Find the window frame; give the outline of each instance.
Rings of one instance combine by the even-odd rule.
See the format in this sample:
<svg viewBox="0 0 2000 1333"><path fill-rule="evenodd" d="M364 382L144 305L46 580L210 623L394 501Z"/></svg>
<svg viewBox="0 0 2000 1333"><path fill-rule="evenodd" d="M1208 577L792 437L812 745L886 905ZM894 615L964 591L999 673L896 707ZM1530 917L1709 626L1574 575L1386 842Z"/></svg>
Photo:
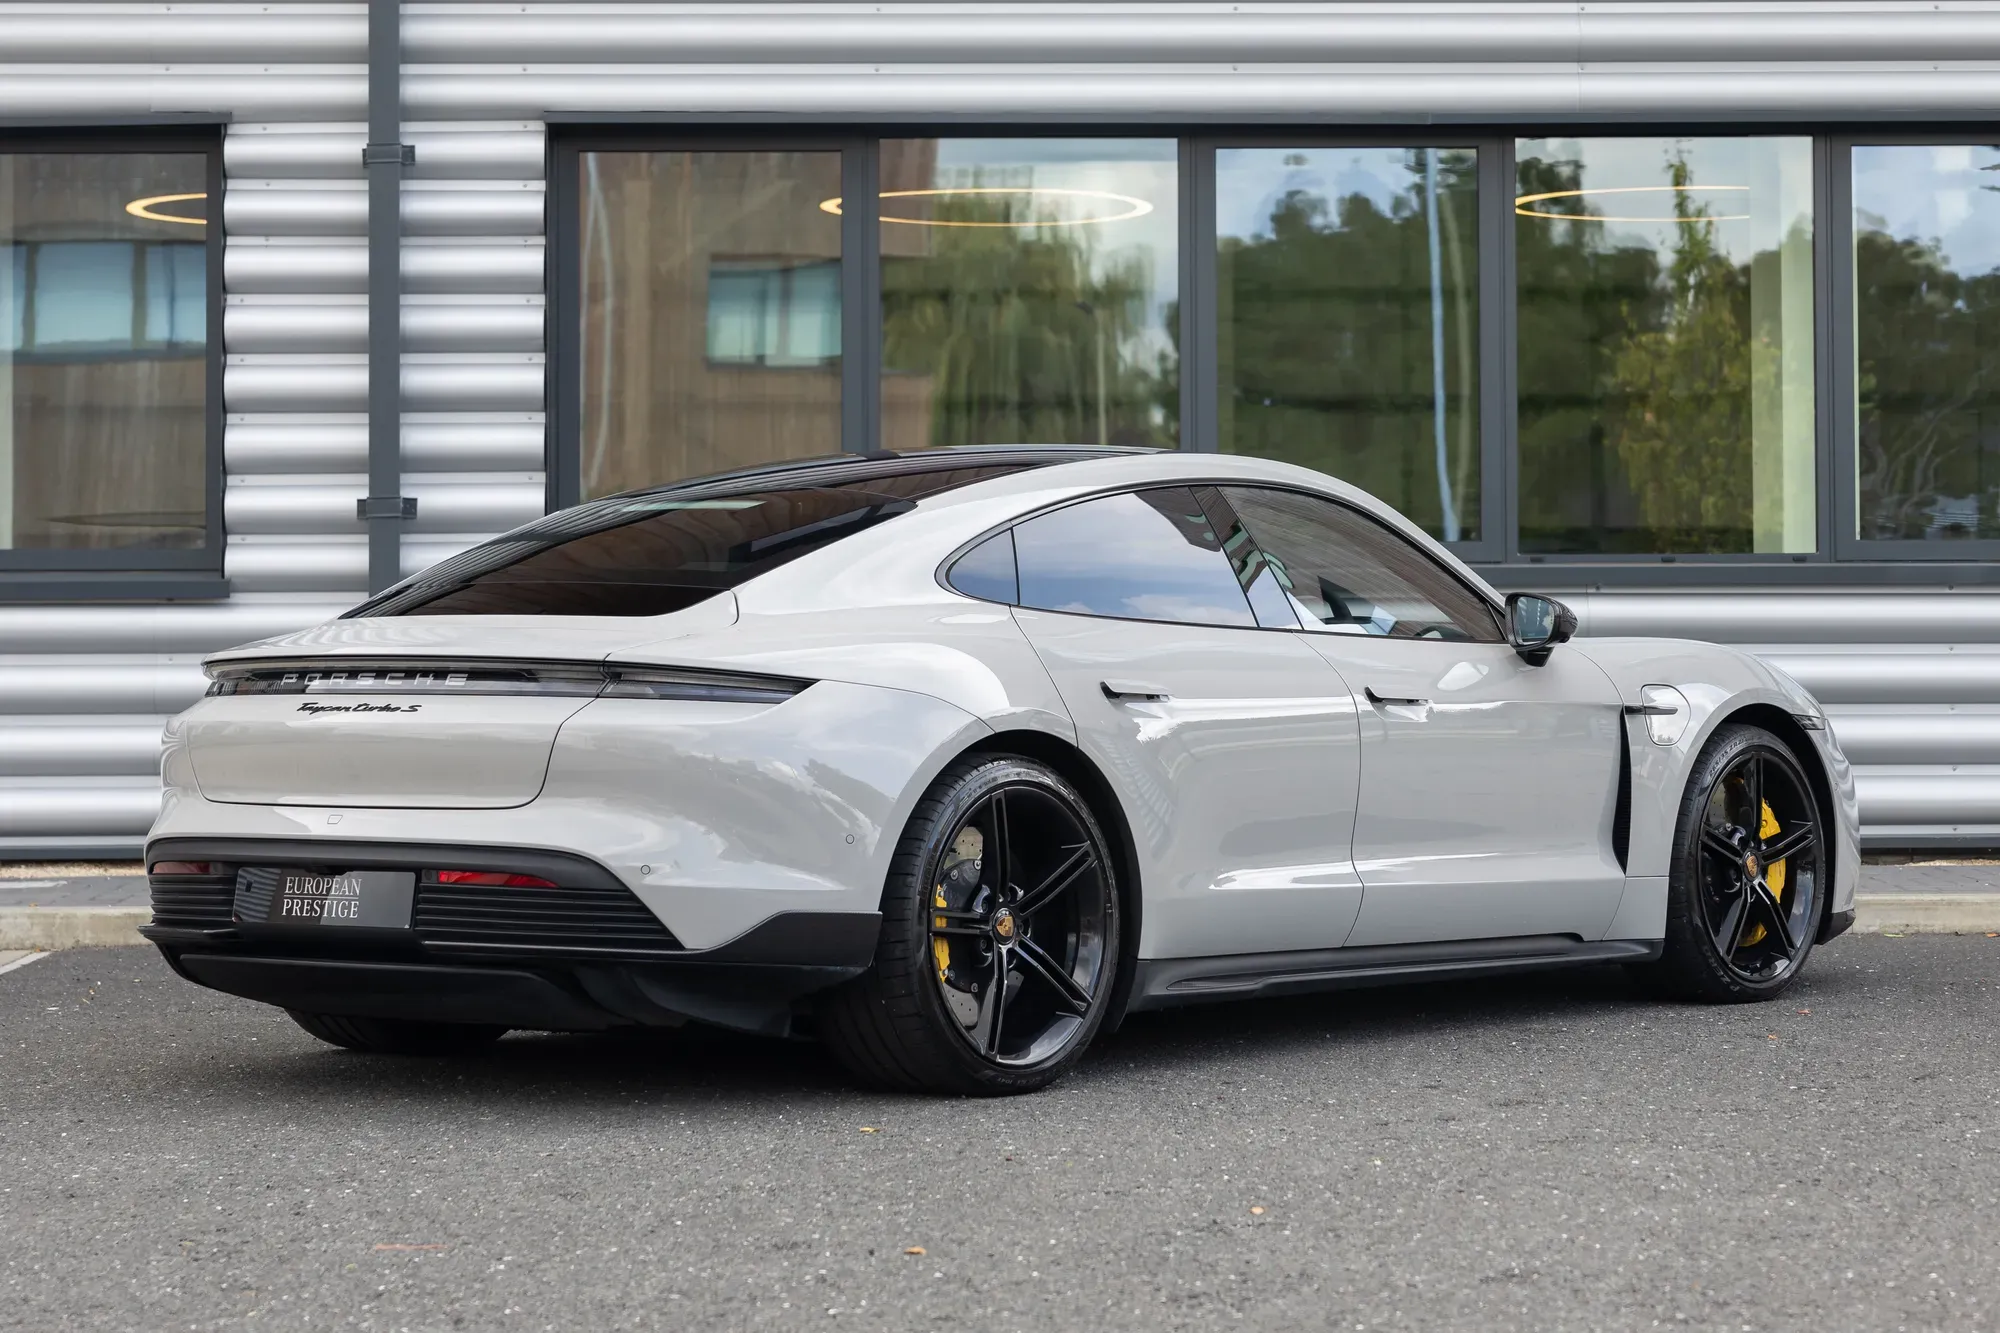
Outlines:
<svg viewBox="0 0 2000 1333"><path fill-rule="evenodd" d="M1859 407L1857 391L1858 322L1853 254L1856 237L1853 214L1853 148L1966 144L1983 137L2000 144L2000 128L1985 136L1977 135L1978 125L1941 126L1933 132L1898 130L1886 132L1852 131L1831 135L1830 209L1839 223L1832 277L1833 312L1830 323L1840 344L1839 355L1830 356L1827 390L1832 403L1832 462L1840 517L1833 534L1836 559L1846 561L1888 561L1932 569L1957 562L2000 560L2000 537L1939 543L1912 539L1872 539L1859 536Z"/></svg>
<svg viewBox="0 0 2000 1333"><path fill-rule="evenodd" d="M1753 583L1775 570L1833 563L1834 495L1829 454L1829 357L1836 334L1830 297L1831 266L1838 241L1830 236L1828 136L1824 127L1777 122L1736 129L1728 125L1661 122L1656 124L1524 124L1510 128L1505 145L1505 195L1492 201L1495 211L1502 213L1501 244L1505 270L1506 467L1506 556L1499 564L1506 569L1562 570L1567 574L1588 573L1592 584L1626 582L1620 575L1648 570L1684 571L1693 568L1739 571L1742 582ZM1814 392L1815 550L1810 552L1653 553L1528 553L1521 548L1518 333L1518 272L1514 199L1518 181L1517 145L1526 138L1627 139L1691 138L1742 139L1807 137L1812 151ZM1522 589L1533 584L1531 579L1508 584Z"/></svg>
<svg viewBox="0 0 2000 1333"><path fill-rule="evenodd" d="M203 429L204 542L198 547L170 550L132 548L105 550L0 549L0 601L117 596L218 596L225 590L205 579L193 584L172 575L207 575L220 584L226 547L223 506L225 475L223 439L226 418L225 387L224 175L221 128L180 126L159 129L129 128L46 130L0 128L0 154L198 154L204 157L209 222L203 233L207 270Z"/></svg>
<svg viewBox="0 0 2000 1333"><path fill-rule="evenodd" d="M1219 285L1216 209L1217 154L1219 150L1309 148L1471 148L1477 152L1476 234L1474 248L1478 261L1477 363L1480 486L1479 539L1439 543L1468 563L1501 561L1513 546L1511 497L1512 379L1501 375L1502 364L1511 362L1511 285L1502 282L1511 272L1511 260L1503 273L1498 244L1511 212L1502 217L1492 203L1503 191L1511 202L1512 137L1490 125L1467 124L1457 132L1432 126L1388 127L1362 132L1344 126L1327 133L1300 128L1193 136L1199 215L1197 233L1189 242L1195 253L1191 305L1196 315L1190 337L1194 358L1183 357L1183 378L1199 377L1194 414L1184 414L1184 421L1194 421L1195 452L1219 452Z"/></svg>

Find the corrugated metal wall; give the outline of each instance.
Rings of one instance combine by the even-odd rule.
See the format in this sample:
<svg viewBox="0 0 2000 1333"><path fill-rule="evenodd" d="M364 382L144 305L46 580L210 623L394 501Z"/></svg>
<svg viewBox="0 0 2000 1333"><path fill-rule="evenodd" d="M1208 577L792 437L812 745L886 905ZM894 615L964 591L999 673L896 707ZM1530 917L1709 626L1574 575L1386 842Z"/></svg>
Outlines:
<svg viewBox="0 0 2000 1333"><path fill-rule="evenodd" d="M1234 117L1637 115L1944 113L2000 106L2000 10L1930 4L1440 3L834 4L405 4L405 138L418 152L404 184L404 489L421 507L403 542L408 571L541 512L544 489L544 116L552 112L772 113L862 119L875 115ZM324 619L364 591L368 546L353 503L366 493L365 8L359 4L34 4L0 0L0 116L59 120L178 111L229 113L225 158L228 603L154 606L0 606L0 855L135 848L158 803L153 755L161 722L200 693L202 652ZM1752 645L1821 694L1861 775L1864 819L1875 842L2000 842L2000 596L1959 592L1573 593L1586 632L1683 634Z"/></svg>

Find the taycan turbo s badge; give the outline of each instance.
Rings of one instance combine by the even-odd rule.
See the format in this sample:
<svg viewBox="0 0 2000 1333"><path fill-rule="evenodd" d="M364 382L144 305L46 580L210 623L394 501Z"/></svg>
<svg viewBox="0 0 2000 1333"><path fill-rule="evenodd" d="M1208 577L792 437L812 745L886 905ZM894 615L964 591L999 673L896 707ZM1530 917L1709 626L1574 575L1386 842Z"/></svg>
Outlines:
<svg viewBox="0 0 2000 1333"><path fill-rule="evenodd" d="M325 704L309 701L299 705L298 710L309 714L332 713L414 713L422 710L422 704L373 704L364 702L348 704Z"/></svg>

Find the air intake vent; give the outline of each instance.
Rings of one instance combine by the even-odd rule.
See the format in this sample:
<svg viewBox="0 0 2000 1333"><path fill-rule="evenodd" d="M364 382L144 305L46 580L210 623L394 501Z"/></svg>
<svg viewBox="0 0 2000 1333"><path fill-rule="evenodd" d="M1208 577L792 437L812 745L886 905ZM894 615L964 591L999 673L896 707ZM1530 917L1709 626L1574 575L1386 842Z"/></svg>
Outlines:
<svg viewBox="0 0 2000 1333"><path fill-rule="evenodd" d="M203 875L150 875L149 882L154 925L168 928L210 930L233 928L233 903L236 880L236 865L211 864L211 873Z"/></svg>
<svg viewBox="0 0 2000 1333"><path fill-rule="evenodd" d="M657 954L681 951L682 946L637 897L624 887L526 887L438 883L433 871L425 875L417 894L416 931L423 944L431 950L550 955Z"/></svg>
<svg viewBox="0 0 2000 1333"><path fill-rule="evenodd" d="M1631 743L1629 736L1621 736L1620 764L1612 827L1612 850L1621 870L1628 870L1632 804L1632 768L1630 752Z"/></svg>

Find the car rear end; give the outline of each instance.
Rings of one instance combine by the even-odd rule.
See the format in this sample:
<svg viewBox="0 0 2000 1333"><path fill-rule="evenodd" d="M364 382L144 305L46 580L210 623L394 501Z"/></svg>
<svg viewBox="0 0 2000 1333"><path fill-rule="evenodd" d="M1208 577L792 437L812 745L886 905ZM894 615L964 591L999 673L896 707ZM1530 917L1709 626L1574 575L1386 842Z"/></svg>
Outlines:
<svg viewBox="0 0 2000 1333"><path fill-rule="evenodd" d="M702 1020L766 1033L787 1031L799 998L861 972L873 955L883 871L923 766L977 738L984 727L967 712L921 692L742 667L729 653L736 585L909 510L925 493L1010 469L991 465L807 485L727 484L611 500L558 515L437 567L329 625L211 658L209 695L169 725L163 761L165 799L146 851L156 914L146 933L189 980L303 1013L563 1030Z"/></svg>

